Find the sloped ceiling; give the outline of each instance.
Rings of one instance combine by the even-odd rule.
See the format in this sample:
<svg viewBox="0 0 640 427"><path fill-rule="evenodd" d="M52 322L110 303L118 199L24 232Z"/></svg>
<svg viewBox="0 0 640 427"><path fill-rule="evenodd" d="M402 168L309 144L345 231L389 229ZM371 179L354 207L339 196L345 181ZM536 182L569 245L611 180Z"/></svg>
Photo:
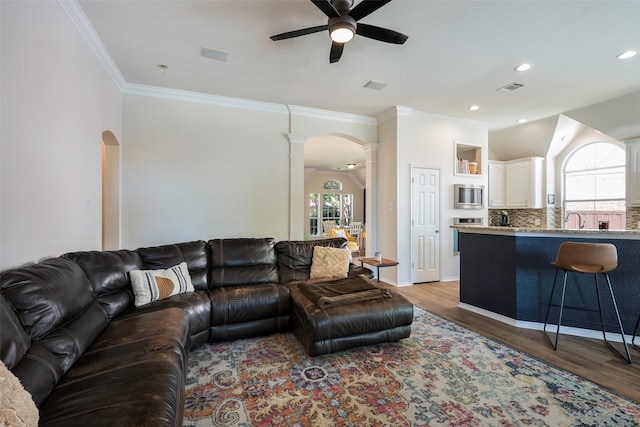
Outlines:
<svg viewBox="0 0 640 427"><path fill-rule="evenodd" d="M536 156L545 157L549 156L553 157L569 144L575 136L579 134L586 128L591 128L616 140L622 141L640 138L640 91L634 93L554 116L506 129L490 132L489 139L490 158L498 160L511 160L520 158Z"/></svg>

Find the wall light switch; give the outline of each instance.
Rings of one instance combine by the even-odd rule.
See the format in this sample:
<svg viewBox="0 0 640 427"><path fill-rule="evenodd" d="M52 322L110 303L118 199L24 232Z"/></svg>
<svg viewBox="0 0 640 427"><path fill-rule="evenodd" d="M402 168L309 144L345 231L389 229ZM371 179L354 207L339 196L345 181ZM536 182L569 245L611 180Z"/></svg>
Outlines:
<svg viewBox="0 0 640 427"><path fill-rule="evenodd" d="M92 200L88 197L90 196L85 196L85 209L89 209L91 208Z"/></svg>

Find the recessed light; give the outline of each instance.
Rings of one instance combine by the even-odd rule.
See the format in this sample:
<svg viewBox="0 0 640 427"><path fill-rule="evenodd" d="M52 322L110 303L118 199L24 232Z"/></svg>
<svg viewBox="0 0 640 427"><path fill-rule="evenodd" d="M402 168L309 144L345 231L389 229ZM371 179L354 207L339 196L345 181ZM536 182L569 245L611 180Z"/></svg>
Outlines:
<svg viewBox="0 0 640 427"><path fill-rule="evenodd" d="M478 110L480 107L477 105L471 105L470 107L469 105L469 110L474 111Z"/></svg>
<svg viewBox="0 0 640 427"><path fill-rule="evenodd" d="M521 123L526 123L528 120L524 118L520 118L522 119L517 120L517 123L523 124Z"/></svg>
<svg viewBox="0 0 640 427"><path fill-rule="evenodd" d="M532 67L531 64L527 63L522 63L514 68L514 72L515 71L521 72L529 70Z"/></svg>
<svg viewBox="0 0 640 427"><path fill-rule="evenodd" d="M351 163L347 164L348 169L354 169L356 165L354 163Z"/></svg>
<svg viewBox="0 0 640 427"><path fill-rule="evenodd" d="M630 50L623 52L616 56L616 59L620 59L620 60L624 59L628 59L634 57L637 53L638 52L633 50Z"/></svg>
<svg viewBox="0 0 640 427"><path fill-rule="evenodd" d="M158 67L160 71L160 72L164 73L168 68L168 66L164 64L159 64Z"/></svg>

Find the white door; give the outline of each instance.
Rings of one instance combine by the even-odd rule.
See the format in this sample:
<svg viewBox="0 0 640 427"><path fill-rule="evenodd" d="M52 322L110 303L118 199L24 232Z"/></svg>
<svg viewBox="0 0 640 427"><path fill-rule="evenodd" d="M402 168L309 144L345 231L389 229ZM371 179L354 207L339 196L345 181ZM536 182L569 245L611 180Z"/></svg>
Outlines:
<svg viewBox="0 0 640 427"><path fill-rule="evenodd" d="M439 217L440 205L440 171L436 169L418 168L412 168L412 175L412 279L413 283L440 281L439 255L440 251Z"/></svg>

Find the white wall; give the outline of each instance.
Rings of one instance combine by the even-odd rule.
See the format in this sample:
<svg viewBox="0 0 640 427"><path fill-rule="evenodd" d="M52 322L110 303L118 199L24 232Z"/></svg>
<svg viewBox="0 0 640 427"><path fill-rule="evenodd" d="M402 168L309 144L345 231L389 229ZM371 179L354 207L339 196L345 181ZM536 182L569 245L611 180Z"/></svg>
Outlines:
<svg viewBox="0 0 640 427"><path fill-rule="evenodd" d="M378 189L377 214L378 220L376 229L377 241L367 246L367 254L370 255L379 251L383 257L397 260L402 264L408 262L408 258L401 258L398 249L398 235L399 221L397 208L398 204L398 124L395 116L381 122L378 127ZM381 279L389 283L397 285L398 267L387 267L380 270ZM367 239L371 240L368 232Z"/></svg>
<svg viewBox="0 0 640 427"><path fill-rule="evenodd" d="M102 132L109 129L120 141L121 129L121 97L119 89L110 78L58 2L46 1L1 1L1 93L0 242L0 268L5 269L70 251L101 249L101 149ZM84 206L89 198L89 208Z"/></svg>
<svg viewBox="0 0 640 427"><path fill-rule="evenodd" d="M453 184L458 183L470 183L487 185L488 179L487 169L488 161L488 128L485 122L474 121L415 111L404 114L399 113L395 130L392 119L381 125L379 158L380 168L380 233L379 244L381 252L386 253L400 261L395 282L400 286L411 284L411 167L420 167L440 169L441 173L440 226L440 264L441 280L451 280L459 278L459 257L453 254L453 231L449 228L452 223L452 218L458 216L482 216L486 219L487 211L456 211L453 207ZM455 153L454 145L456 141L482 146L482 162L483 174L479 177L463 177L454 175ZM390 223L395 219L397 223L393 232L386 229L386 222ZM395 148L393 142L394 129L397 139ZM389 241L394 233L396 235L394 243ZM384 277L390 268L380 273Z"/></svg>
<svg viewBox="0 0 640 427"><path fill-rule="evenodd" d="M288 238L289 218L289 119L286 111L275 113L139 95L125 94L123 98L124 110L122 164L122 247L131 248L202 239L233 237L272 237L279 240Z"/></svg>

